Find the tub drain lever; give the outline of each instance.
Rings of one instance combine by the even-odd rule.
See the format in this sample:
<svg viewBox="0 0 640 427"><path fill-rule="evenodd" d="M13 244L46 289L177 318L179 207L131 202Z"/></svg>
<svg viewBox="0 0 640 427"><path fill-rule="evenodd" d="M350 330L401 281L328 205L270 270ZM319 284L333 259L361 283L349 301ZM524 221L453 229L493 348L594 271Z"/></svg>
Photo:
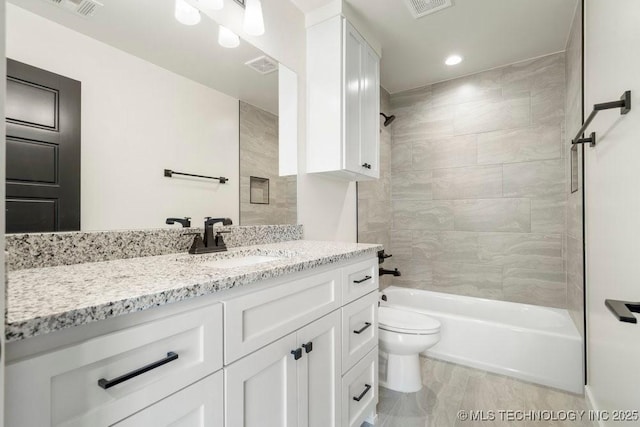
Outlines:
<svg viewBox="0 0 640 427"><path fill-rule="evenodd" d="M605 304L617 319L622 322L633 323L638 323L637 319L632 313L640 313L640 302L633 302L617 300L606 299Z"/></svg>

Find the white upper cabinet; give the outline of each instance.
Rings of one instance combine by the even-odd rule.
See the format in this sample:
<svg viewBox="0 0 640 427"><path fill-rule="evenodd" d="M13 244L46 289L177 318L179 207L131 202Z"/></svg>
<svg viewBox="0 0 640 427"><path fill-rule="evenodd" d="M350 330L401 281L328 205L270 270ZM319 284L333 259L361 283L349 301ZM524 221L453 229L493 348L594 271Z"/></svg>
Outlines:
<svg viewBox="0 0 640 427"><path fill-rule="evenodd" d="M379 114L380 110L379 75L379 56L359 33L344 17L337 16L308 28L307 41L308 93L308 122L307 173L325 173L355 181L379 178Z"/></svg>

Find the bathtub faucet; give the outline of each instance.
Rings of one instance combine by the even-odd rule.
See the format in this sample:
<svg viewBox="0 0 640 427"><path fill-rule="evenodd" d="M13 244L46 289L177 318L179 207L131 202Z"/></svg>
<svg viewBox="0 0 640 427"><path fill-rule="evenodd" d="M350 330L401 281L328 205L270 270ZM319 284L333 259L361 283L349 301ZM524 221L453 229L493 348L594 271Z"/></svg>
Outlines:
<svg viewBox="0 0 640 427"><path fill-rule="evenodd" d="M382 268L379 268L379 276L382 276L387 274L392 275L396 277L401 276L401 272L396 268L394 270L390 270Z"/></svg>

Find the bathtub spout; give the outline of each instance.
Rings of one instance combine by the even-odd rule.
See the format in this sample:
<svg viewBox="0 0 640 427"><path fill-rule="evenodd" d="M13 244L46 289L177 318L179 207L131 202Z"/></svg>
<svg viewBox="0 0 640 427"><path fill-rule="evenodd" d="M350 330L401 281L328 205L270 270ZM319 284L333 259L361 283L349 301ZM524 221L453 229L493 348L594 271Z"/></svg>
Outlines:
<svg viewBox="0 0 640 427"><path fill-rule="evenodd" d="M382 276L387 274L392 275L396 277L401 276L401 272L396 268L394 270L390 270L382 268L379 268L379 276Z"/></svg>

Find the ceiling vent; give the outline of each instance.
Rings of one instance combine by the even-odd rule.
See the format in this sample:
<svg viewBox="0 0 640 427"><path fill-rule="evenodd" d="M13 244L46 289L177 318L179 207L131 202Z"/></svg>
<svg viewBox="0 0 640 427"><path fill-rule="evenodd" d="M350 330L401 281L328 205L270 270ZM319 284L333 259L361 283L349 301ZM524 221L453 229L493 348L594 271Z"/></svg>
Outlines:
<svg viewBox="0 0 640 427"><path fill-rule="evenodd" d="M47 0L48 2L53 3L70 11L74 13L82 16L87 17L93 16L98 9L104 5L96 0Z"/></svg>
<svg viewBox="0 0 640 427"><path fill-rule="evenodd" d="M244 64L248 66L256 71L261 74L268 74L273 72L278 69L278 63L273 59L267 56L261 56L251 60Z"/></svg>
<svg viewBox="0 0 640 427"><path fill-rule="evenodd" d="M453 6L452 0L405 0L414 18L419 18L439 11Z"/></svg>

